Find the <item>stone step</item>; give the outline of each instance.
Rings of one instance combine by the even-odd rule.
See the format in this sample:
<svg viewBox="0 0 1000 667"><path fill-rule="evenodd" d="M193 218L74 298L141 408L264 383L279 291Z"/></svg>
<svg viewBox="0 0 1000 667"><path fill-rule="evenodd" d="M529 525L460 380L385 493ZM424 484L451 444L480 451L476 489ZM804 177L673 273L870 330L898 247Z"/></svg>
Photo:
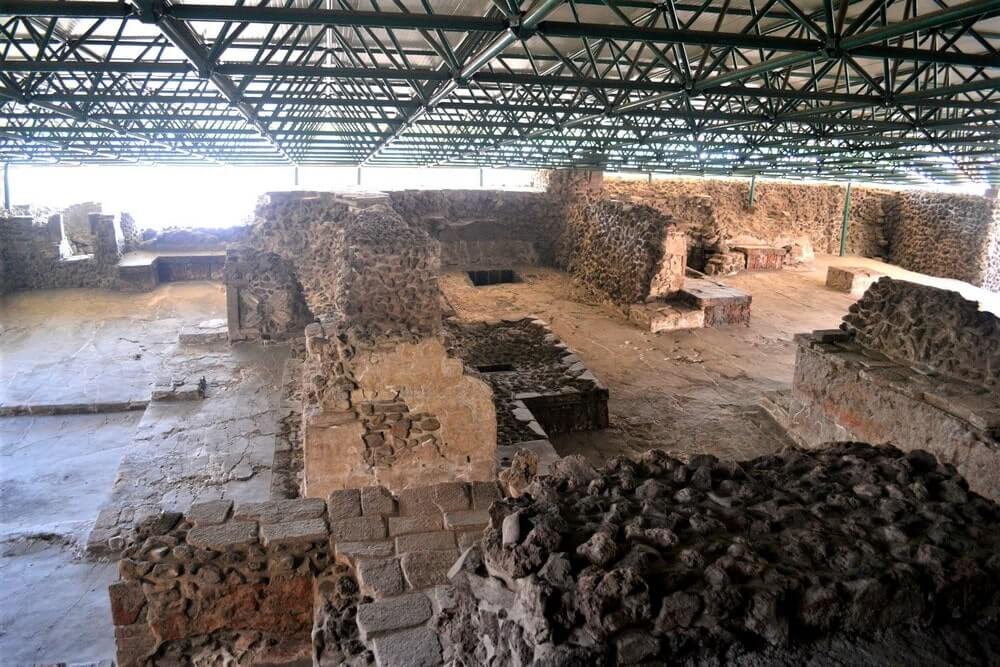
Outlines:
<svg viewBox="0 0 1000 667"><path fill-rule="evenodd" d="M654 332L701 328L705 326L705 319L703 309L678 301L669 301L644 304L633 304L629 310L629 318L633 321Z"/></svg>

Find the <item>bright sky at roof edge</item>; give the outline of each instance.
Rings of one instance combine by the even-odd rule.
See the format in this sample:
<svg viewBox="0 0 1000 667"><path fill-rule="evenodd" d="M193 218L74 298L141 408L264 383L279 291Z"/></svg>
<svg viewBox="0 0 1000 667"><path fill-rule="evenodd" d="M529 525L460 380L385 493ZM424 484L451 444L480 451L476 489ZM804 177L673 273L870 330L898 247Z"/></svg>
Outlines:
<svg viewBox="0 0 1000 667"><path fill-rule="evenodd" d="M143 228L161 229L167 227L226 227L248 221L260 195L268 191L294 189L294 170L290 167L164 166L91 166L13 165L10 169L11 204L56 208L87 201L99 202L106 213L129 212ZM479 187L480 171L475 168L365 168L362 172L362 189L381 190L425 187L451 189ZM299 169L299 189L322 190L357 187L357 169L353 167L311 167ZM483 187L496 189L531 187L536 174L531 170L502 169L484 169ZM971 184L965 187L934 188L982 195L986 186ZM645 174L614 174L618 177L646 178Z"/></svg>

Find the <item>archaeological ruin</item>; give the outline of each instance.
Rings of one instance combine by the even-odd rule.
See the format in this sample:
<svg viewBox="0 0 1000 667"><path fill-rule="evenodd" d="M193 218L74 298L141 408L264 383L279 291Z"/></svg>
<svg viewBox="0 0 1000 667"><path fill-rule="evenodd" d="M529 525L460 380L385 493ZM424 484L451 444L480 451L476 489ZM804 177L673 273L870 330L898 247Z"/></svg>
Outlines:
<svg viewBox="0 0 1000 667"><path fill-rule="evenodd" d="M588 665L974 667L1000 664L1000 43L998 0L817 2L528 0L370 3L168 0L0 1L0 487L0 667L572 667Z"/></svg>

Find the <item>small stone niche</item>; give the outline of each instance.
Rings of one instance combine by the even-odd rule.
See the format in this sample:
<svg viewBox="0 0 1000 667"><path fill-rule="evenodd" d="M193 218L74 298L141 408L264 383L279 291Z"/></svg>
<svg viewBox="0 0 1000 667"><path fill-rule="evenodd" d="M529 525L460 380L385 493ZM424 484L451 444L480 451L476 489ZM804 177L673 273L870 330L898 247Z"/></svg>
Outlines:
<svg viewBox="0 0 1000 667"><path fill-rule="evenodd" d="M467 273L474 287L478 287L509 283L517 283L522 282L520 277L513 269L488 269L484 270L470 270Z"/></svg>

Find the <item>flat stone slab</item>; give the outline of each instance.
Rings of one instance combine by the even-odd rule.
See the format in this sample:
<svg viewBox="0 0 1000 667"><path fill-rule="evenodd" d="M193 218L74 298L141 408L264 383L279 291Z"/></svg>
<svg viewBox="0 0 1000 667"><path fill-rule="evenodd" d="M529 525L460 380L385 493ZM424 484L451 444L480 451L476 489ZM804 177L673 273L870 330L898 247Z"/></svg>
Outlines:
<svg viewBox="0 0 1000 667"><path fill-rule="evenodd" d="M752 299L751 295L736 288L718 284L702 279L688 278L679 293L679 298L697 307L702 308L715 306L738 305L749 305Z"/></svg>
<svg viewBox="0 0 1000 667"><path fill-rule="evenodd" d="M357 620L358 627L365 639L374 634L415 626L424 623L432 616L432 606L429 598L421 593L415 593L358 605Z"/></svg>
<svg viewBox="0 0 1000 667"><path fill-rule="evenodd" d="M228 325L225 319L217 318L218 319L207 320L193 326L183 328L179 334L178 340L179 344L188 345L209 344L219 342L224 342L228 340Z"/></svg>
<svg viewBox="0 0 1000 667"><path fill-rule="evenodd" d="M700 328L705 327L705 320L704 311L687 303L662 303L632 304L629 309L629 319L654 332Z"/></svg>
<svg viewBox="0 0 1000 667"><path fill-rule="evenodd" d="M861 267L846 267L828 266L826 278L826 286L837 291L844 292L859 296L863 294L870 286L886 275L877 271Z"/></svg>

